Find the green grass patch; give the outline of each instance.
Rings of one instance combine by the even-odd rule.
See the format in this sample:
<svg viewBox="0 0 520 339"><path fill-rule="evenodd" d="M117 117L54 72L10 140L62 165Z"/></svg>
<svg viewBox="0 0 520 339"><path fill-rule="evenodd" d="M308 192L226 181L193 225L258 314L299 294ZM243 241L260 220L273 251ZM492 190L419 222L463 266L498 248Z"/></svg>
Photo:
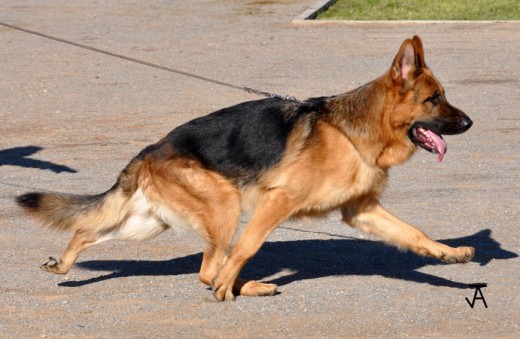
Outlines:
<svg viewBox="0 0 520 339"><path fill-rule="evenodd" d="M326 20L520 20L520 0L338 0L335 4L325 11L318 15L317 19Z"/></svg>

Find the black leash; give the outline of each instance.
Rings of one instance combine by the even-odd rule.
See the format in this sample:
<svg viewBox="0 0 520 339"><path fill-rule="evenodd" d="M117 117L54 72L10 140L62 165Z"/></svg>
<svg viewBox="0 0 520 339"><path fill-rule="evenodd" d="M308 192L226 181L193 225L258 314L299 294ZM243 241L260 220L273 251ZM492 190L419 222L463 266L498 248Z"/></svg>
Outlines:
<svg viewBox="0 0 520 339"><path fill-rule="evenodd" d="M291 96L282 96L251 88L239 86L205 77L179 70L145 61L119 54L114 53L93 47L56 37L27 29L1 22L0 25L16 30L31 34L55 41L106 55L117 58L147 66L174 73L200 80L227 87L234 89L242 90L253 94L270 98L282 98L286 100L298 100Z"/></svg>

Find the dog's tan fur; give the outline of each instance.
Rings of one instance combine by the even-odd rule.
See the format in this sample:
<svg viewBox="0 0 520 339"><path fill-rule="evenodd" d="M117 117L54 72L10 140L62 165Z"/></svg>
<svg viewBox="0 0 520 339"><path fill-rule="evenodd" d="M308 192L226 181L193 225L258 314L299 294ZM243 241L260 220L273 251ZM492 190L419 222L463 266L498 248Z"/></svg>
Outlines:
<svg viewBox="0 0 520 339"><path fill-rule="evenodd" d="M67 273L81 251L97 243L111 239L145 239L154 237L172 225L183 225L193 229L201 235L205 244L199 280L213 288L217 300L234 299L235 295L273 295L277 289L275 285L242 280L237 277L242 268L256 253L273 230L282 222L291 217L309 215L316 216L339 208L346 223L363 231L375 235L389 243L424 256L429 256L449 262L468 262L473 256L474 250L470 247L452 248L432 240L421 231L391 215L379 204L378 199L386 184L388 168L408 160L417 148L407 135L411 124L418 119L434 119L439 113L425 100L436 91L443 94L444 90L425 64L422 43L418 37L404 41L390 69L385 75L354 91L327 99L325 108L327 112L314 122L301 118L290 133L283 156L279 162L262 172L257 179L245 185L238 185L225 176L202 165L198 160L180 155L163 143L161 156L150 154L135 160L123 171L116 186L103 197L83 207L83 213L64 211L71 208L71 197L59 195L44 195L39 209L27 210L48 225L75 231L75 235L60 260L52 260L42 268L53 273ZM243 209L250 209L253 215L237 242L230 247Z"/></svg>

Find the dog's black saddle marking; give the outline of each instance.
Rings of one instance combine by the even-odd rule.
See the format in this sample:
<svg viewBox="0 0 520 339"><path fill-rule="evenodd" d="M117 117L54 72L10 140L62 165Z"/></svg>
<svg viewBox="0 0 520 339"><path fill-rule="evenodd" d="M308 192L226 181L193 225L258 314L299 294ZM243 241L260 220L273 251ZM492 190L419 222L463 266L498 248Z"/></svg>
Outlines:
<svg viewBox="0 0 520 339"><path fill-rule="evenodd" d="M197 159L206 167L220 173L236 182L245 183L257 177L261 172L277 163L281 158L284 152L287 140L296 123L303 117L311 115L317 116L316 102L307 103L276 97L246 102L230 107L222 109L208 115L193 120L173 130L166 138L165 142L174 149L177 154Z"/></svg>

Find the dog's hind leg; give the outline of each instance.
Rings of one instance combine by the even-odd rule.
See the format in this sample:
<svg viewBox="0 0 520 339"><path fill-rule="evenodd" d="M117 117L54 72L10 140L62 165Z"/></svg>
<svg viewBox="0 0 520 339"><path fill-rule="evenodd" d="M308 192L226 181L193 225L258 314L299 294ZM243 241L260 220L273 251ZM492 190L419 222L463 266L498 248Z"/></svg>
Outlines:
<svg viewBox="0 0 520 339"><path fill-rule="evenodd" d="M203 200L199 199L199 203L204 200L204 208L198 208L202 235L205 241L205 247L203 253L203 258L199 274L200 281L210 287L217 275L219 269L224 265L227 260L227 254L229 250L235 233L238 226L240 214L240 203L238 195L233 187L220 184L211 188L211 192L219 194L207 194ZM233 287L233 291L236 295L251 296L272 295L276 292L277 286L273 284L268 284L241 279L237 279ZM218 201L211 198L211 196L218 197ZM204 210L206 213L201 214L199 210Z"/></svg>
<svg viewBox="0 0 520 339"><path fill-rule="evenodd" d="M402 221L388 212L375 200L372 200L363 202L357 205L346 206L342 208L343 219L352 226L358 228L367 233L372 234L380 238L386 242L394 245L402 249L410 250L419 255L433 257L448 263L465 263L470 261L474 255L474 248L470 247L460 247L454 248L433 240L420 230Z"/></svg>
<svg viewBox="0 0 520 339"><path fill-rule="evenodd" d="M239 211L237 206L230 206L222 205L221 208L231 217L219 219L219 223L214 224L214 226L206 227L207 234L206 247L203 253L203 259L199 274L199 280L210 287L217 275L219 269L224 265L227 260L227 254L238 223ZM274 284L269 284L246 280L238 278L235 282L233 288L233 293L237 295L248 296L255 296L272 295L276 293L277 286ZM238 213L228 213L234 210Z"/></svg>
<svg viewBox="0 0 520 339"><path fill-rule="evenodd" d="M252 291L256 293L251 295L273 295L276 291L276 285L261 284L256 282L248 282L238 279L238 275L243 267L257 252L263 244L269 235L279 224L287 219L293 212L295 208L295 204L292 198L282 189L271 189L260 200L250 221L237 243L233 248L225 264L220 268L217 276L213 282L214 295L218 301L229 300L233 300L235 291L238 290L242 295Z"/></svg>
<svg viewBox="0 0 520 339"><path fill-rule="evenodd" d="M233 234L224 234L228 232L217 233L211 236L212 240L208 241L209 245L204 249L202 262L199 274L200 281L209 286L212 286L212 284L217 275L219 269L224 265L227 260L227 253L232 240ZM233 293L236 295L249 296L257 296L274 295L278 287L274 284L269 284L237 278L234 283L233 288Z"/></svg>
<svg viewBox="0 0 520 339"><path fill-rule="evenodd" d="M199 274L199 280L206 285L211 286L213 280L216 276L219 268L224 264L228 250L231 245L232 240L238 226L240 213L238 202L230 201L235 199L227 199L222 195L223 199L218 204L218 206L206 206L207 217L202 217L201 223L203 231L203 237L205 241L205 247L203 251L203 258Z"/></svg>
<svg viewBox="0 0 520 339"><path fill-rule="evenodd" d="M171 226L184 225L194 230L201 236L205 243L202 262L199 274L200 281L210 287L218 272L227 260L227 255L238 226L241 212L241 196L235 185L226 178L215 172L204 169L197 162L180 158L165 162L152 162L142 177L143 186L147 198L155 208L155 214L166 224ZM238 294L252 296L274 294L276 290L276 285L237 279L233 289Z"/></svg>
<svg viewBox="0 0 520 339"><path fill-rule="evenodd" d="M91 246L97 243L98 237L96 234L88 233L80 231L76 231L73 237L69 243L67 248L62 254L59 260L52 257L49 258L49 261L39 267L45 271L58 274L66 274L77 259L81 252Z"/></svg>

